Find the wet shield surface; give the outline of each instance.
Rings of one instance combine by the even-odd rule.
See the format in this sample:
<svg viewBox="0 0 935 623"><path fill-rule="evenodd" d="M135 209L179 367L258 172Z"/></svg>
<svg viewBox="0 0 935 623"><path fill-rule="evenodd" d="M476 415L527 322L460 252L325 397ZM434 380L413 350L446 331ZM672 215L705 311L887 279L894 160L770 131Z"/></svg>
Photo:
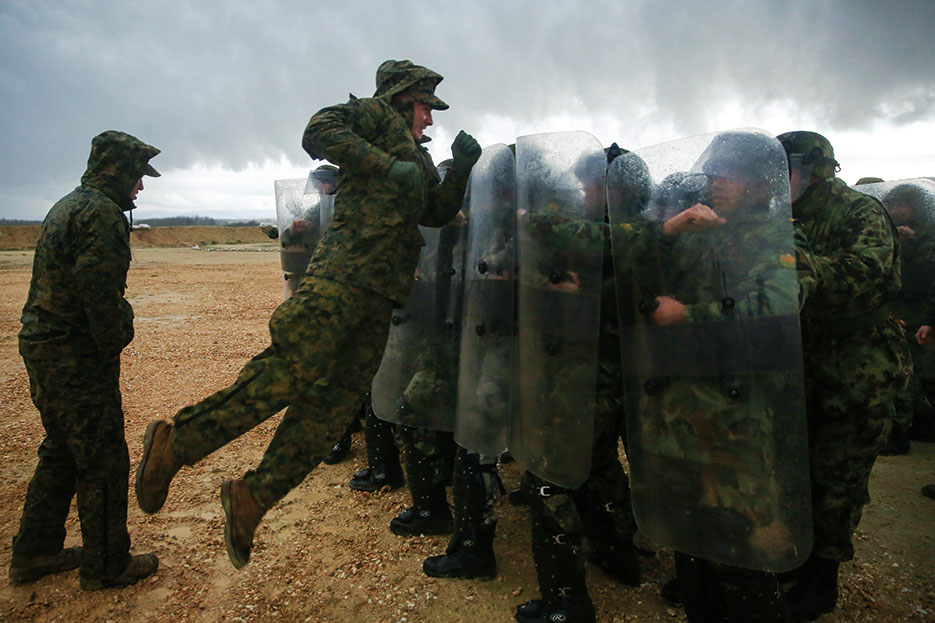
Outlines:
<svg viewBox="0 0 935 623"><path fill-rule="evenodd" d="M438 431L452 431L454 427L458 374L459 345L462 319L462 287L464 264L464 250L468 229L468 219L460 212L452 223L441 228L419 227L425 242L416 271L414 283L404 307L393 310L390 332L380 367L372 381L372 404L375 414L381 419L406 426L425 428Z"/></svg>
<svg viewBox="0 0 935 623"><path fill-rule="evenodd" d="M281 265L284 277L284 297L288 298L296 289L304 276L309 261L323 230L321 222L323 212L331 213L335 196L326 194L312 171L308 179L296 179L276 180L274 183L279 234Z"/></svg>
<svg viewBox="0 0 935 623"><path fill-rule="evenodd" d="M646 166L632 169L643 180L608 177L608 184L641 189L650 204L642 208L627 191L615 194L609 205L620 318L626 406L628 446L634 513L641 531L655 541L685 553L741 567L775 571L790 570L805 560L811 548L811 520L801 338L798 320L798 291L787 165L781 145L767 134L752 130L695 137L635 152ZM661 225L698 202L713 208L727 223L719 227L663 239ZM666 316L665 311L674 299L681 312ZM656 183L646 195L646 175Z"/></svg>
<svg viewBox="0 0 935 623"><path fill-rule="evenodd" d="M510 442L511 453L530 471L553 484L571 488L581 485L589 474L596 386L604 221L604 180L607 160L598 139L581 131L523 136L516 140L516 185L519 264L516 404Z"/></svg>
<svg viewBox="0 0 935 623"><path fill-rule="evenodd" d="M470 221L465 262L464 287L464 314L462 323L455 441L469 451L496 457L508 447L513 399L516 261L515 218L515 160L512 151L503 144L486 147L472 170L468 192Z"/></svg>

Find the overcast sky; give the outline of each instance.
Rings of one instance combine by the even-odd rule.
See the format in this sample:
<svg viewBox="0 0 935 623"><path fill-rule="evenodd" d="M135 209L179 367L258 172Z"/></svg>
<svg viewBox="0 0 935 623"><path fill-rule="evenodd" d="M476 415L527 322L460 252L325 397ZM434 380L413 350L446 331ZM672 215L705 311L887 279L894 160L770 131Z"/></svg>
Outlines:
<svg viewBox="0 0 935 623"><path fill-rule="evenodd" d="M274 219L273 180L305 176L313 163L300 147L301 134L310 115L322 107L373 93L375 68L386 58L409 58L446 76L436 92L452 106L436 114L430 147L436 162L450 156L450 142L460 128L472 133L482 145L512 142L522 134L567 130L591 131L605 146L614 141L630 149L706 132L753 126L775 133L796 129L816 130L830 138L849 184L868 174L889 179L935 175L935 1L820 0L744 1L645 0L515 2L508 0L286 2L165 0L143 4L102 0L1 0L0 11L0 114L3 142L0 170L0 218L41 219L53 202L76 186L84 169L92 137L107 128L127 131L163 150L152 162L164 177L146 180L135 218L187 214Z"/></svg>

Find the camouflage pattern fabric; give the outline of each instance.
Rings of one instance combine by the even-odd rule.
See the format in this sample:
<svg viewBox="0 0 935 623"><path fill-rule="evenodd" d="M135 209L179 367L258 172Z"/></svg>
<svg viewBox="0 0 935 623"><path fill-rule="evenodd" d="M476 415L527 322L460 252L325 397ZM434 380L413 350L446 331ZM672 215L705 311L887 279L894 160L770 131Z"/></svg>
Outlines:
<svg viewBox="0 0 935 623"><path fill-rule="evenodd" d="M412 139L411 126L390 102L390 97L398 91L377 76L382 88L378 97L351 100L319 111L310 119L303 136L303 146L313 159L325 158L340 167L333 222L324 233L309 264L308 273L374 291L399 304L405 304L423 241L417 225L440 227L450 222L462 205L468 175L451 168L442 183L428 151ZM386 173L396 160L411 162L421 165L423 184L410 194L403 194L398 184L386 179ZM408 81L409 72L391 72L400 85ZM411 73L423 80L424 68L412 65Z"/></svg>
<svg viewBox="0 0 935 623"><path fill-rule="evenodd" d="M462 204L467 175L451 174L442 185L428 152L417 145L403 116L394 109L388 98L357 99L319 111L311 119L303 134L302 145L313 159L326 159L340 167L332 222L316 248L304 280L294 294L276 309L270 321L271 346L248 362L232 385L177 413L170 440L175 454L190 465L288 406L260 466L244 475L251 492L261 507L270 508L296 485L321 461L348 426L379 365L393 303L406 300L422 241L417 225L442 226L453 218ZM396 158L422 164L423 184L415 193L405 194L384 176ZM384 83L405 82L409 74L404 71ZM413 65L412 71L422 79L422 68Z"/></svg>
<svg viewBox="0 0 935 623"><path fill-rule="evenodd" d="M28 488L18 535L14 538L13 557L24 559L56 553L62 549L65 536L65 522L72 498L77 494L77 505L82 537L81 575L90 578L112 577L121 573L129 562L130 539L126 527L128 491L129 457L124 435L124 423L119 386L119 358L104 358L93 355L62 358L36 358L24 353L24 359L30 382L30 395L40 414L46 435L38 450L39 462Z"/></svg>
<svg viewBox="0 0 935 623"><path fill-rule="evenodd" d="M386 342L391 304L387 299L369 290L310 276L305 279L294 294L277 308L269 322L271 345L246 364L233 384L196 404L182 409L176 416L170 439L174 453L186 464L192 464L286 408L283 418L259 466L244 476L255 499L265 508L270 508L300 482L329 452L335 441L343 434L356 412L380 361L380 345Z"/></svg>
<svg viewBox="0 0 935 623"><path fill-rule="evenodd" d="M159 175L147 162L160 151L125 133L108 130L93 139L88 165L80 186L57 202L48 213L36 248L29 294L22 314L18 345L29 375L31 397L40 414L46 436L39 448L39 462L27 492L19 534L14 538L13 558L27 559L61 550L65 534L64 525L71 499L76 495L83 540L81 575L95 579L119 575L128 564L130 542L126 527L129 460L125 440L119 381L119 354L133 338L133 310L123 296L130 259L129 226L122 212L134 207L129 194L142 175Z"/></svg>
<svg viewBox="0 0 935 623"><path fill-rule="evenodd" d="M794 216L800 221L811 244L819 278L803 309L805 364L814 532L814 556L843 562L853 558L852 536L860 519L862 508L869 501L868 482L871 468L891 429L896 395L904 386L912 366L902 329L886 315L886 306L900 289L899 252L895 229L880 202L849 188L837 178L813 184L793 205Z"/></svg>

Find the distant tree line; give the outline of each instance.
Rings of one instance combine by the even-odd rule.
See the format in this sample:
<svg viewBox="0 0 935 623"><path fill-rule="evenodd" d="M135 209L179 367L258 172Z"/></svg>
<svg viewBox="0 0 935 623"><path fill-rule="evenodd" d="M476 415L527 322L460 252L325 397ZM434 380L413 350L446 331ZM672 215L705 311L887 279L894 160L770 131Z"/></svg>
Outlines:
<svg viewBox="0 0 935 623"><path fill-rule="evenodd" d="M243 220L219 219L197 216L182 216L146 219L135 219L136 224L146 223L153 227L186 226L211 226L244 227L257 226L261 223L257 220ZM0 219L0 226L19 226L42 225L42 220Z"/></svg>

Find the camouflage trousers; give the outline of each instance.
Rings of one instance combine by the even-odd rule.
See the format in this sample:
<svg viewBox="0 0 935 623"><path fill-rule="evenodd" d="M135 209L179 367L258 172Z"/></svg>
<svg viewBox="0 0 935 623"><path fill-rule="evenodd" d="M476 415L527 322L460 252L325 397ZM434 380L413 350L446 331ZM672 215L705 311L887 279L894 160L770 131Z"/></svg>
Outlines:
<svg viewBox="0 0 935 623"><path fill-rule="evenodd" d="M888 324L881 328L871 328L835 339L815 340L805 346L805 370L814 535L813 555L830 560L849 561L854 555L852 536L860 520L863 506L870 501L868 486L871 471L877 456L889 437L894 415L896 397L905 385L911 366L907 345L899 327Z"/></svg>
<svg viewBox="0 0 935 623"><path fill-rule="evenodd" d="M176 416L170 439L173 451L186 464L192 464L255 427L284 408L285 413L259 466L244 476L254 498L267 510L302 481L327 454L348 427L379 365L388 332L392 302L374 292L310 275L305 278L296 292L276 309L269 322L271 345L246 364L233 384L194 405L181 409Z"/></svg>
<svg viewBox="0 0 935 623"><path fill-rule="evenodd" d="M103 359L96 355L63 356L55 351L43 353L32 351L21 343L21 349L29 378L31 398L39 412L46 435L38 450L39 461L28 487L19 532L14 539L13 559L24 559L56 553L62 549L66 532L64 526L72 498L77 495L77 507L82 537L81 576L95 579L116 576L124 570L129 561L130 539L126 527L129 465L119 384L120 358Z"/></svg>
<svg viewBox="0 0 935 623"><path fill-rule="evenodd" d="M619 542L630 542L635 531L628 477L619 460L618 443L623 432L625 418L620 400L620 387L615 385L599 391L596 405L590 473L584 483L576 489L557 487L537 476L530 474L534 490L531 508L531 518L533 526L533 552L541 587L565 585L560 578L544 578L541 574L555 571L573 577L584 578L586 562L594 550ZM549 563L543 564L543 558L551 559Z"/></svg>

